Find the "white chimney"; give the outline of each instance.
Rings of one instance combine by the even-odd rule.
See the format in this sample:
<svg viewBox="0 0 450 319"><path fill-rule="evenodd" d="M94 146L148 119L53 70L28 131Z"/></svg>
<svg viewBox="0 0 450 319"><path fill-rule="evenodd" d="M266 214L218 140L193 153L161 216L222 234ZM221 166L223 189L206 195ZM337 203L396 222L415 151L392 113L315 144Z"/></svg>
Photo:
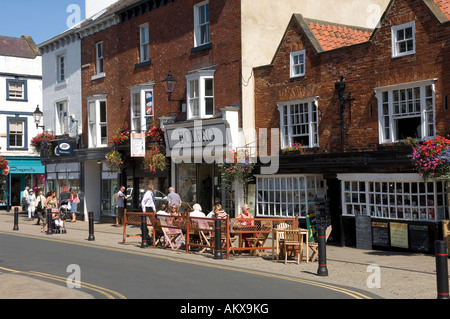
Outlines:
<svg viewBox="0 0 450 319"><path fill-rule="evenodd" d="M102 10L117 2L118 0L85 0L85 9L86 19L90 18Z"/></svg>

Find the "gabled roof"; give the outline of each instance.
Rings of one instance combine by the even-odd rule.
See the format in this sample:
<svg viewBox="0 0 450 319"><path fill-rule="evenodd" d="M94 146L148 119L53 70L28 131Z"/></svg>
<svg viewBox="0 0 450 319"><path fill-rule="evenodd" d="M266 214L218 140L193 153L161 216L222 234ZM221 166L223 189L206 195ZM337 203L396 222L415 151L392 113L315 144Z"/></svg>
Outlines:
<svg viewBox="0 0 450 319"><path fill-rule="evenodd" d="M317 52L323 52L366 42L370 39L373 30L371 29L355 26L341 24L319 20L313 19L305 18L300 14L294 14L292 18L297 22L304 32Z"/></svg>
<svg viewBox="0 0 450 319"><path fill-rule="evenodd" d="M321 46L323 51L327 51L343 47L362 43L368 41L372 33L372 29L334 23L318 20L304 18L304 20Z"/></svg>
<svg viewBox="0 0 450 319"><path fill-rule="evenodd" d="M450 21L450 1L448 0L423 0L424 3L432 13L439 21L441 23L445 23Z"/></svg>
<svg viewBox="0 0 450 319"><path fill-rule="evenodd" d="M23 36L20 38L16 38L4 36L0 36L0 56L8 56L13 57L34 59L36 56L41 55L33 39L29 36Z"/></svg>

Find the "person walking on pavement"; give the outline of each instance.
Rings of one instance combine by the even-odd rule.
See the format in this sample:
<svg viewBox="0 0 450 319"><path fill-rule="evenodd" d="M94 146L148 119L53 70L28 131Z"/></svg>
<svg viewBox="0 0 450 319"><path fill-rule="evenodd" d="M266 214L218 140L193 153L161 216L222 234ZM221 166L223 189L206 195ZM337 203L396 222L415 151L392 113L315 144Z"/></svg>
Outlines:
<svg viewBox="0 0 450 319"><path fill-rule="evenodd" d="M172 205L176 205L178 208L182 203L180 195L177 193L175 191L174 187L170 187L169 189L169 193L167 196L168 206L171 207Z"/></svg>
<svg viewBox="0 0 450 319"><path fill-rule="evenodd" d="M142 210L146 212L156 212L155 199L154 195L153 194L153 189L154 187L151 183L147 188L147 190L144 195L142 200L141 203Z"/></svg>
<svg viewBox="0 0 450 319"><path fill-rule="evenodd" d="M32 189L30 189L29 192L27 199L28 211L28 221L30 221L34 219L35 208L36 202L36 198L34 193Z"/></svg>
<svg viewBox="0 0 450 319"><path fill-rule="evenodd" d="M70 201L69 199L70 205L70 211L72 215L72 218L71 223L76 222L76 215L79 199L78 195L76 190L71 188L69 191L70 193Z"/></svg>
<svg viewBox="0 0 450 319"><path fill-rule="evenodd" d="M44 232L44 229L46 225L46 222L43 214L45 205L46 199L44 195L42 195L42 191L39 191L36 200L36 212L38 216L38 219L36 225L40 225L40 221L42 221L42 227L41 232Z"/></svg>
<svg viewBox="0 0 450 319"><path fill-rule="evenodd" d="M23 212L28 210L28 200L29 190L29 186L26 186L23 192L22 193L22 200L21 202Z"/></svg>
<svg viewBox="0 0 450 319"><path fill-rule="evenodd" d="M119 190L116 195L116 206L117 210L116 221L116 227L119 227L119 217L122 223L123 220L125 207L125 200L130 198L132 196L130 195L126 195L125 190L125 186L121 186Z"/></svg>

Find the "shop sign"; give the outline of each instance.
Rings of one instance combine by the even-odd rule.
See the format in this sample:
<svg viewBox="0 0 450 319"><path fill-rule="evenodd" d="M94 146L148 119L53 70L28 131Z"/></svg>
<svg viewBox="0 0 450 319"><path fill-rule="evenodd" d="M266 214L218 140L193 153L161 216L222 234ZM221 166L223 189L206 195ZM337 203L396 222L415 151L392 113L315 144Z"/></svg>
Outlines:
<svg viewBox="0 0 450 319"><path fill-rule="evenodd" d="M60 156L68 156L72 155L73 146L73 142L69 141L57 141L57 146L55 149L55 155Z"/></svg>
<svg viewBox="0 0 450 319"><path fill-rule="evenodd" d="M131 157L144 157L145 155L145 134L143 133L131 133L131 140L130 144L131 150L130 149Z"/></svg>
<svg viewBox="0 0 450 319"><path fill-rule="evenodd" d="M194 121L194 126L182 126L174 128L169 128L166 130L168 147L170 149L179 148L188 148L203 147L207 146L211 147L218 146L223 146L227 145L228 138L227 137L227 128L224 122L218 123L205 123L201 121Z"/></svg>

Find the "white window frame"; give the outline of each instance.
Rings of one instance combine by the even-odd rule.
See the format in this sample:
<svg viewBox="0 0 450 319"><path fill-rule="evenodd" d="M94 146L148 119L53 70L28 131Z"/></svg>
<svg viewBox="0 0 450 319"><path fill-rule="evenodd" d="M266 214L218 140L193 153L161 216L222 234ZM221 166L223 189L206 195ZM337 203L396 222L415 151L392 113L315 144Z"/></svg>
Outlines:
<svg viewBox="0 0 450 319"><path fill-rule="evenodd" d="M140 133L145 132L147 128L148 120L154 116L153 84L146 84L135 86L130 88L130 101L131 131ZM135 97L139 98L138 99L139 107L139 113L136 117L135 110L135 104L136 100ZM140 124L140 127L136 127L136 120L139 120ZM152 110L150 114L147 114L147 109L151 109Z"/></svg>
<svg viewBox="0 0 450 319"><path fill-rule="evenodd" d="M319 113L318 104L318 96L304 99L287 101L277 103L277 106L280 113L280 128L281 148L290 147L294 142L295 144L294 138L298 136L308 136L309 144L301 147L308 148L319 147L318 120ZM292 108L298 105L303 105L307 104L308 109L305 115L309 121L298 123L293 123L292 116ZM306 132L302 134L297 134L293 131L294 125L302 125L306 128ZM289 110L289 114L285 114L285 110ZM297 117L302 118L301 113Z"/></svg>
<svg viewBox="0 0 450 319"><path fill-rule="evenodd" d="M66 60L66 56L63 52L63 54L59 54L57 57L57 83L65 83L66 81Z"/></svg>
<svg viewBox="0 0 450 319"><path fill-rule="evenodd" d="M108 145L107 122L107 101L106 96L101 96L89 99L88 100L88 128L89 144L89 148L105 147ZM101 108L103 102L105 106L105 115L104 113L105 120L101 122ZM105 133L102 136L102 131Z"/></svg>
<svg viewBox="0 0 450 319"><path fill-rule="evenodd" d="M346 216L367 215L378 218L405 220L419 220L423 221L448 219L449 212L446 208L445 199L446 196L443 181L437 180L424 181L418 174L338 174L338 178L341 182L341 188L342 214ZM433 208L434 218L429 212Z"/></svg>
<svg viewBox="0 0 450 319"><path fill-rule="evenodd" d="M416 49L415 30L415 21L412 21L407 23L399 25L392 26L391 30L392 46L392 56L393 58L400 57L408 55L415 54ZM398 39L398 31L404 30L403 31L405 37L406 35L405 30L409 28L412 28L412 33L411 38L405 39ZM400 45L409 41L412 40L412 44L413 48L404 52L400 52Z"/></svg>
<svg viewBox="0 0 450 319"><path fill-rule="evenodd" d="M146 62L150 60L150 55L149 48L150 50L149 39L149 24L144 24L140 26L140 61L141 63Z"/></svg>
<svg viewBox="0 0 450 319"><path fill-rule="evenodd" d="M8 128L9 126L8 135L8 149L25 149L26 147L25 143L26 127L26 121L20 118L10 118L12 119L8 119ZM22 130L21 132L17 131L12 132L11 124L14 122L15 123L20 123L22 126ZM11 136L14 135L15 137L15 145L11 145ZM20 139L22 145L17 145L17 141Z"/></svg>
<svg viewBox="0 0 450 319"><path fill-rule="evenodd" d="M210 36L209 13L209 1L205 1L194 5L194 47L205 45L210 43ZM207 21L202 21L202 11L206 9Z"/></svg>
<svg viewBox="0 0 450 319"><path fill-rule="evenodd" d="M436 124L435 119L435 83L436 79L407 83L398 85L376 88L375 92L378 102L379 144L396 142L402 140L397 137L397 121L403 119L415 117L420 117L420 133L419 140L424 140L435 137ZM411 104L415 108L416 102L420 102L420 110L414 108L414 112L396 112L397 106L394 100L394 91L406 92L413 92L414 97L409 98L410 93L405 94L407 99L398 107L409 108ZM420 94L420 98L416 98L416 88ZM431 87L431 96L428 94Z"/></svg>
<svg viewBox="0 0 450 319"><path fill-rule="evenodd" d="M287 218L296 216L305 217L307 213L315 210L315 201L316 197L323 198L326 194L326 181L322 175L309 174L301 175L294 174L290 175L283 175L255 175L256 179L256 190L257 196L256 215L263 217L283 217Z"/></svg>
<svg viewBox="0 0 450 319"><path fill-rule="evenodd" d="M186 75L187 85L187 119L203 119L213 117L215 112L214 99L214 75L215 69L205 70L195 71L190 73ZM205 82L207 80L211 80L213 85L212 92L212 96L207 94ZM212 99L212 114L208 114L206 113L208 101L210 104ZM198 113L193 111L198 107ZM197 85L196 90L194 89L194 85ZM192 94L195 92L197 94Z"/></svg>
<svg viewBox="0 0 450 319"><path fill-rule="evenodd" d="M290 53L290 77L292 78L304 76L306 71L305 60L306 56L305 53L305 49L296 51ZM296 61L297 56L300 59L301 56L303 60L303 62ZM300 69L300 71L297 70Z"/></svg>
<svg viewBox="0 0 450 319"><path fill-rule="evenodd" d="M69 133L69 114L68 101L66 100L62 100L64 101L60 101L56 102L55 111L56 111L55 118L56 135L70 134Z"/></svg>
<svg viewBox="0 0 450 319"><path fill-rule="evenodd" d="M96 50L96 74L97 76L102 75L104 75L104 49L103 42L99 42L95 44Z"/></svg>

